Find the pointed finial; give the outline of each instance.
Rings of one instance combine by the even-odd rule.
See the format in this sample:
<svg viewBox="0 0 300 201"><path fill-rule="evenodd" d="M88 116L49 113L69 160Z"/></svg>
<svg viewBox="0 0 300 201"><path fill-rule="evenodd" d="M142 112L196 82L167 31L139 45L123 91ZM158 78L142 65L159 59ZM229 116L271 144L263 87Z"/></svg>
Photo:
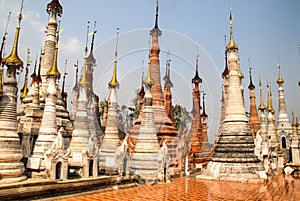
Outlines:
<svg viewBox="0 0 300 201"><path fill-rule="evenodd" d="M67 58L65 61L65 65L63 77L62 91L61 94L63 98L65 95L65 83L66 75L68 75L67 71L66 73L67 62Z"/></svg>
<svg viewBox="0 0 300 201"><path fill-rule="evenodd" d="M57 63L58 57L58 45L59 41L60 31L58 31L57 36L56 47L55 45L54 59L53 64L51 69L47 74L47 76L54 76L58 79L60 79L61 74L58 69Z"/></svg>
<svg viewBox="0 0 300 201"><path fill-rule="evenodd" d="M203 90L203 96L202 94L203 99L202 97L203 103L203 108L202 112L201 117L206 118L209 116L206 114L205 107L205 96L206 94Z"/></svg>
<svg viewBox="0 0 300 201"><path fill-rule="evenodd" d="M164 79L165 82L164 87L165 88L171 89L169 88L173 87L173 83L171 82L170 75L170 63L171 61L170 56L170 52L169 50L167 54L166 67L166 74L163 79Z"/></svg>
<svg viewBox="0 0 300 201"><path fill-rule="evenodd" d="M298 117L296 117L296 121L295 125L298 129L299 126Z"/></svg>
<svg viewBox="0 0 300 201"><path fill-rule="evenodd" d="M150 31L150 35L155 35L153 34L160 36L161 34L161 32L159 28L158 27L158 11L159 7L158 0L156 0L156 12L155 23L154 28Z"/></svg>
<svg viewBox="0 0 300 201"><path fill-rule="evenodd" d="M37 52L35 60L34 69L31 75L31 78L32 80L30 85L31 87L36 80L37 75L36 74L37 61L38 57L38 53Z"/></svg>
<svg viewBox="0 0 300 201"><path fill-rule="evenodd" d="M146 79L144 80L144 84L147 86L151 87L151 86L154 82L154 81L151 76L150 61L150 53L149 51L148 60L148 71Z"/></svg>
<svg viewBox="0 0 300 201"><path fill-rule="evenodd" d="M143 98L145 94L143 83L144 75L144 68L143 70L144 64L144 60L142 60L142 69L141 84L141 88L139 92L139 96Z"/></svg>
<svg viewBox="0 0 300 201"><path fill-rule="evenodd" d="M13 66L18 69L22 66L23 66L23 61L19 58L18 53L18 44L20 28L21 21L22 17L22 13L24 0L22 0L21 5L20 11L18 17L18 24L16 28L15 38L14 41L12 50L9 56L3 59L2 58L2 63L11 66Z"/></svg>
<svg viewBox="0 0 300 201"><path fill-rule="evenodd" d="M227 51L234 52L238 52L238 46L239 45L235 44L233 36L233 32L232 17L232 7L230 7L230 17L229 15L230 23L230 41L228 45L226 47Z"/></svg>
<svg viewBox="0 0 300 201"><path fill-rule="evenodd" d="M6 39L6 35L9 33L7 32L10 16L11 16L11 12L9 12L9 13L6 25L4 34L2 40L2 42L0 52L0 65L3 58L4 51L4 47Z"/></svg>
<svg viewBox="0 0 300 201"><path fill-rule="evenodd" d="M227 56L226 41L226 35L224 35L225 45L225 59L224 57L225 61L225 68L222 74L222 78L224 78L229 74L228 65Z"/></svg>
<svg viewBox="0 0 300 201"><path fill-rule="evenodd" d="M159 4L158 6L158 0L156 0L156 15L155 24L155 28L158 28L158 8Z"/></svg>
<svg viewBox="0 0 300 201"><path fill-rule="evenodd" d="M75 69L76 67L75 74L75 83L74 87L77 87L78 81L78 68L79 64L78 59L76 64L74 64Z"/></svg>
<svg viewBox="0 0 300 201"><path fill-rule="evenodd" d="M275 112L275 111L272 105L272 97L271 86L270 86L268 81L267 80L268 95L268 100L267 111L272 113L273 115Z"/></svg>
<svg viewBox="0 0 300 201"><path fill-rule="evenodd" d="M249 71L250 83L248 87L249 90L254 90L255 88L255 87L252 81L252 74L251 73L252 69L250 63L250 58L248 58L249 66Z"/></svg>
<svg viewBox="0 0 300 201"><path fill-rule="evenodd" d="M192 83L199 85L197 84L202 83L202 79L199 77L198 72L198 66L199 54L197 54L196 59L196 70L194 78L192 79Z"/></svg>
<svg viewBox="0 0 300 201"><path fill-rule="evenodd" d="M119 28L117 28L116 44L115 56L114 61L114 69L112 78L110 82L108 83L109 87L118 87L119 85L118 81L117 80L117 50L118 46L119 34Z"/></svg>
<svg viewBox="0 0 300 201"><path fill-rule="evenodd" d="M28 91L28 86L27 88L28 82L28 75L30 63L31 62L30 57L30 51L31 50L27 49L27 63L26 68L25 79L23 88L21 90L20 100L22 101L27 95Z"/></svg>
<svg viewBox="0 0 300 201"><path fill-rule="evenodd" d="M85 85L85 86L89 84L89 83L86 78L86 62L87 58L88 46L88 39L89 29L90 23L88 20L87 26L86 41L86 45L84 51L84 61L82 74L81 78L79 82L79 85L83 85L81 86Z"/></svg>
<svg viewBox="0 0 300 201"><path fill-rule="evenodd" d="M278 74L279 76L277 80L277 83L280 84L284 83L284 81L282 77L280 69L279 54L281 52L277 51L277 55L278 63L277 61L278 70Z"/></svg>
<svg viewBox="0 0 300 201"><path fill-rule="evenodd" d="M41 64L42 58L43 52L42 54L42 49L41 49L39 61L38 75L37 76L36 81L40 83L41 81Z"/></svg>
<svg viewBox="0 0 300 201"><path fill-rule="evenodd" d="M95 38L95 34L97 33L96 26L96 20L94 23L94 28L93 32L90 32L89 34L93 33L92 34L92 39L90 53L88 57L87 58L87 65L97 66L96 65L96 60L93 55L94 42Z"/></svg>
<svg viewBox="0 0 300 201"><path fill-rule="evenodd" d="M262 86L260 72L259 75L259 79L260 93L260 101L259 110L263 112L266 108L266 105L265 107L262 93Z"/></svg>

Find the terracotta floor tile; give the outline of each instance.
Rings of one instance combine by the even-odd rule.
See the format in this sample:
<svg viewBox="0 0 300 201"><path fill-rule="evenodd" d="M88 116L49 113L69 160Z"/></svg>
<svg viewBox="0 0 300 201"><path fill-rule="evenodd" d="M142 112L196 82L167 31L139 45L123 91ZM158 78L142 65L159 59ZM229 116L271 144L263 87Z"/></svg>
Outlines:
<svg viewBox="0 0 300 201"><path fill-rule="evenodd" d="M153 186L143 185L137 187L119 190L115 191L111 191L89 195L74 198L77 200L106 200L111 201L120 200L124 201L128 200L141 201L148 201L152 200L157 201L166 201L181 200L179 201L206 200L221 201L225 200L242 201L247 200L251 201L278 200L283 200L293 201L300 200L300 178L294 178L291 176L278 175L273 181L265 184L254 184L219 181L209 181L192 178L182 178L174 179L171 183L165 184L158 184ZM65 199L69 201L73 199Z"/></svg>

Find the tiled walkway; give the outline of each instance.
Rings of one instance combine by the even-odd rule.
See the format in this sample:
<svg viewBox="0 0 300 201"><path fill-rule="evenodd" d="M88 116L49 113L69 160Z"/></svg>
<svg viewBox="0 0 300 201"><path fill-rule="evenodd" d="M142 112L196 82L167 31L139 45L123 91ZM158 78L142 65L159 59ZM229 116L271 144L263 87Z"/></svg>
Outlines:
<svg viewBox="0 0 300 201"><path fill-rule="evenodd" d="M192 200L209 200L213 201L234 200L285 200L290 201L295 200L300 200L300 178L294 178L291 176L278 175L273 181L266 184L250 184L220 181L210 181L191 178L182 178L174 179L171 183L165 184L158 184L151 186L147 185L126 189L106 192L65 199L65 201L81 201L104 200L111 200L115 201L120 200L124 201L126 200L130 201L135 200L146 201L155 200L159 201Z"/></svg>

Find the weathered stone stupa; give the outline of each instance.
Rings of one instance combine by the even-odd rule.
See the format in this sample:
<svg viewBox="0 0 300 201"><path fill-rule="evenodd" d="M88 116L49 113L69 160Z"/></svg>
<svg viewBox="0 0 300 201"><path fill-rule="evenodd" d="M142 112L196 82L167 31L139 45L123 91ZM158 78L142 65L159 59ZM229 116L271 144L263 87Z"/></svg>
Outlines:
<svg viewBox="0 0 300 201"><path fill-rule="evenodd" d="M27 178L24 174L24 164L20 161L22 157L22 153L20 145L20 141L19 137L17 133L17 122L16 105L17 89L16 70L23 66L23 61L19 58L18 53L18 43L19 37L20 27L22 16L23 0L18 18L18 24L16 30L15 37L12 50L9 56L3 59L2 59L1 63L7 66L6 76L3 83L3 93L0 99L0 153L0 184L17 182L25 180Z"/></svg>
<svg viewBox="0 0 300 201"><path fill-rule="evenodd" d="M230 42L227 48L229 55L228 61L229 63L229 72L228 99L225 110L225 116L221 134L215 148L215 152L203 173L197 177L199 178L247 182L263 182L259 175L259 171L263 171L263 167L261 162L254 154L254 143L250 129L249 123L245 113L245 109L243 103L243 98L240 86L240 81L238 65L238 54L237 56L238 46L234 43L232 29L232 15L230 11Z"/></svg>
<svg viewBox="0 0 300 201"><path fill-rule="evenodd" d="M278 96L279 94L278 109L277 128L276 128L281 147L287 162L291 160L290 155L290 148L292 141L293 129L291 124L289 120L288 113L287 115L285 100L284 89L283 85L284 81L281 74L279 60L278 63L278 71L279 75L277 80L278 86Z"/></svg>
<svg viewBox="0 0 300 201"><path fill-rule="evenodd" d="M57 116L56 112L57 90L56 83L57 79L59 79L61 75L57 68L58 52L58 46L59 36L58 34L56 45L53 64L51 70L47 73L49 81L48 88L47 86L45 105L40 127L38 137L34 146L33 152L32 156L27 160L29 160L27 166L30 169L34 171L33 176L40 176L45 177L44 171L46 167L44 155L47 150L50 149L53 142L57 135L58 130L57 129Z"/></svg>
<svg viewBox="0 0 300 201"><path fill-rule="evenodd" d="M173 84L170 78L170 67L171 59L169 57L170 57L170 53L168 51L168 56L166 63L166 73L163 79L165 83L164 84L164 99L166 111L167 115L174 124L174 119L172 109L172 96L171 89L173 86Z"/></svg>
<svg viewBox="0 0 300 201"><path fill-rule="evenodd" d="M130 170L135 174L139 175L143 178L147 180L153 180L157 179L158 169L158 153L160 149L160 146L158 142L155 125L154 117L154 113L152 107L152 102L151 85L153 84L153 80L151 77L150 64L149 64L147 77L144 81L146 88L146 92L144 98L144 104L142 109L143 111L142 121L141 123L139 135L138 135L133 157L131 163Z"/></svg>
<svg viewBox="0 0 300 201"><path fill-rule="evenodd" d="M206 112L205 103L205 97L206 93L204 92L203 91L202 102L203 100L202 109L202 113L200 117L201 117L202 123L202 130L201 145L199 157L199 162L204 166L209 162L211 155L211 150L210 145L208 140L207 125L207 120L208 116Z"/></svg>
<svg viewBox="0 0 300 201"><path fill-rule="evenodd" d="M250 83L248 87L248 88L250 91L250 115L249 120L250 128L254 138L255 138L256 134L260 128L260 124L259 120L258 115L256 104L255 95L254 91L255 87L252 81L252 77L251 72L252 68L250 67L249 71Z"/></svg>
<svg viewBox="0 0 300 201"><path fill-rule="evenodd" d="M59 0L52 0L47 6L46 10L51 17L50 18L48 22L47 29L47 33L45 43L44 51L44 55L42 59L42 63L41 76L42 81L41 84L41 91L43 95L43 97L45 97L45 93L49 81L47 79L47 74L51 69L54 60L54 56L56 40L56 34L58 25L57 20L57 18L61 16L63 9L59 2Z"/></svg>
<svg viewBox="0 0 300 201"><path fill-rule="evenodd" d="M78 105L74 121L74 129L72 135L72 139L70 143L71 158L69 158L69 165L71 169L77 170L80 177L86 178L91 176L96 178L98 175L98 165L99 145L99 141L97 137L97 128L95 124L93 105L92 99L89 100L87 96L87 91L89 86L89 82L86 78L87 64L87 53L88 49L87 44L87 40L85 49L84 62L82 75L81 79L78 84L79 86L79 90ZM89 25L88 23L87 32L87 36L89 32Z"/></svg>
<svg viewBox="0 0 300 201"><path fill-rule="evenodd" d="M196 62L196 69L194 78L192 79L192 83L195 85L193 89L193 100L192 119L190 131L191 143L191 152L193 155L193 163L196 164L200 163L199 159L199 155L201 146L202 130L202 124L200 116L201 115L200 110L201 110L200 101L200 89L199 84L201 84L203 80L199 77L198 72L198 61L199 55L197 55Z"/></svg>
<svg viewBox="0 0 300 201"><path fill-rule="evenodd" d="M158 26L158 1L157 3L156 10L155 27L149 32L152 38L152 42L150 52L150 64L151 76L153 79L153 84L151 88L152 98L152 102L153 102L152 106L154 113L155 125L158 137L160 144L162 144L162 141L167 140L168 149L168 153L172 159L170 160L175 160L176 156L176 145L174 140L178 133L177 129L173 125L173 123L167 115L164 102L164 97L163 97L161 81L160 72L160 64L159 57L160 49L158 41L158 37L161 36L161 31ZM171 164L176 162L175 161L171 161Z"/></svg>
<svg viewBox="0 0 300 201"><path fill-rule="evenodd" d="M117 95L116 91L119 86L119 82L117 80L117 49L118 43L119 29L117 29L117 41L115 54L114 65L114 69L111 81L108 84L108 85L110 89L110 93L108 101L108 110L106 124L103 141L102 145L100 149L100 164L101 168L106 170L106 172L110 171L114 171L113 172L117 170L115 154L117 148L120 144L119 135L120 130L119 129L117 118L118 118L117 107L118 103L117 99Z"/></svg>

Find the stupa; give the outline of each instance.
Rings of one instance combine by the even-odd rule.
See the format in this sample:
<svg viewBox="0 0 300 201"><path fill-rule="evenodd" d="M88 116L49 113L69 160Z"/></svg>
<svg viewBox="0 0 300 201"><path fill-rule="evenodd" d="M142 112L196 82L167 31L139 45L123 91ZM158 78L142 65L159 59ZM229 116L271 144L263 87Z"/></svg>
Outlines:
<svg viewBox="0 0 300 201"><path fill-rule="evenodd" d="M16 71L23 65L23 61L19 58L18 53L18 43L19 39L20 27L22 16L23 2L22 0L21 9L18 16L18 24L16 30L13 46L10 55L2 60L1 63L7 66L6 76L3 83L3 92L0 98L0 150L1 154L0 159L0 184L17 182L25 180L27 178L24 174L24 164L20 161L22 157L22 153L20 145L20 140L17 131L17 121L16 104L17 88Z"/></svg>
<svg viewBox="0 0 300 201"><path fill-rule="evenodd" d="M230 41L226 48L229 53L228 62L229 62L228 87L228 98L225 109L225 116L220 137L215 147L215 151L211 159L203 173L196 178L245 182L262 182L265 180L260 177L260 173L264 170L262 163L254 154L254 143L250 129L249 123L245 113L245 111L242 92L240 86L240 81L238 63L238 46L234 43L232 28L232 14L230 10Z"/></svg>

